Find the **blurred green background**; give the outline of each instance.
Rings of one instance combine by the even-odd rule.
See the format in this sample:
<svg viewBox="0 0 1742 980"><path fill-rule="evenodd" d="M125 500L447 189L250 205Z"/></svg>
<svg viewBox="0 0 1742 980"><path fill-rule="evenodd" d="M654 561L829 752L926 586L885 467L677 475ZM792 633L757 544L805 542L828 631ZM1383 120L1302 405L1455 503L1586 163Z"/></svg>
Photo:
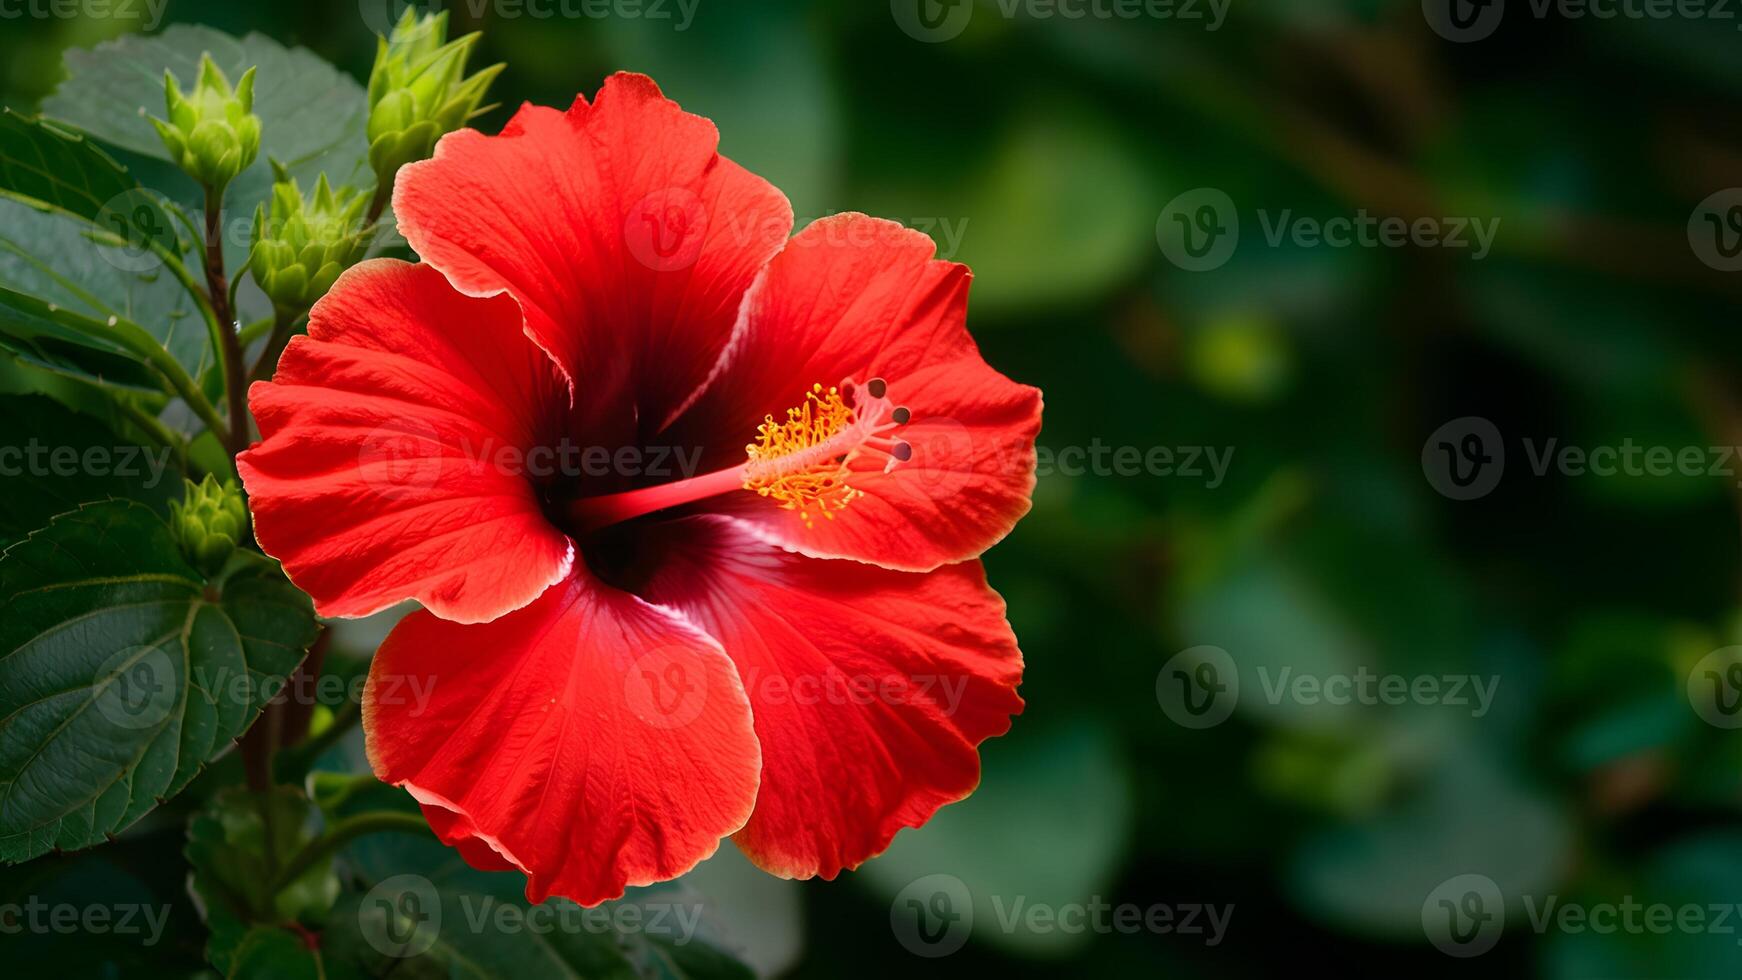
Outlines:
<svg viewBox="0 0 1742 980"><path fill-rule="evenodd" d="M819 977L991 968L1010 975L1276 976L1316 966L1418 976L1731 977L1742 975L1741 912L1722 927L1598 931L1531 919L1550 896L1591 910L1624 902L1712 908L1742 903L1742 737L1728 723L1727 654L1738 634L1738 513L1742 468L1716 448L1742 443L1738 274L1721 272L1742 193L1703 201L1742 182L1742 34L1731 16L1570 17L1515 0L1491 35L1460 43L1439 35L1419 0L1233 0L1220 21L1205 0L1165 16L1048 16L1049 3L929 5L944 26L929 35L910 1L582 3L481 4L451 3L456 27L486 31L475 65L508 62L483 129L493 132L521 100L563 105L616 69L640 70L722 130L722 150L787 192L802 221L849 209L918 226L976 274L969 325L995 367L1046 392L1043 469L1032 515L986 559L1027 655L1026 710L1009 736L987 744L983 788L861 870L832 883L779 883L724 857L698 873L753 962L769 971ZM169 0L166 18L305 45L362 79L380 29L403 7L386 0L265 5ZM29 112L56 86L62 51L145 25L132 20L38 18L21 1L0 24L0 103ZM179 824L166 814L108 852L30 865L28 881L180 895ZM1222 941L1176 931L1069 932L1001 921L1017 896L1030 905L1233 906ZM966 946L942 959L915 957L900 939L898 892L934 873L959 879L975 902ZM1480 874L1505 897L1504 931L1490 952L1465 960L1430 942L1442 882ZM1531 465L1550 439L1558 446L1696 448L1726 473L1575 475ZM1492 248L1315 242L1298 229L1362 215L1492 227ZM1491 686L1486 709L1429 696L1337 706L1279 683L1364 674ZM1435 471L1468 416L1488 420L1506 455L1497 486L1470 500ZM1169 694L1232 664L1240 687L1213 705L1232 714L1205 728ZM177 898L180 931L139 975L200 969L198 922ZM1227 470L1117 466L1117 448L1215 454ZM1231 228L1241 226L1230 254L1179 261L1179 229ZM360 655L370 648L368 627L340 635ZM1101 446L1103 467L1068 464Z"/></svg>

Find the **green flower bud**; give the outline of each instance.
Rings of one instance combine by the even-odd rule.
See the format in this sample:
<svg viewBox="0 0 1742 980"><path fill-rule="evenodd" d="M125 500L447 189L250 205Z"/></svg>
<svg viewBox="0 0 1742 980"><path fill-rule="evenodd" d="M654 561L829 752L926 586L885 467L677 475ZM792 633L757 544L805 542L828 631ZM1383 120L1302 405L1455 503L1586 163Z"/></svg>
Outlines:
<svg viewBox="0 0 1742 980"><path fill-rule="evenodd" d="M248 526L248 514L239 488L233 478L221 484L209 473L198 485L185 480L184 500L170 503L170 526L184 556L198 571L209 577L217 574L233 552Z"/></svg>
<svg viewBox="0 0 1742 980"><path fill-rule="evenodd" d="M296 315L308 309L329 290L340 274L363 257L366 247L363 225L368 198L355 188L333 191L324 174L318 178L312 199L304 195L295 180L279 170L269 204L257 208L253 231L253 247L248 264L255 281L279 309Z"/></svg>
<svg viewBox="0 0 1742 980"><path fill-rule="evenodd" d="M167 120L151 119L172 160L203 186L221 190L257 158L262 130L259 118L252 114L255 68L248 68L234 89L208 53L202 56L198 79L191 93L184 93L172 72L165 72L165 99Z"/></svg>
<svg viewBox="0 0 1742 980"><path fill-rule="evenodd" d="M369 81L370 116L367 125L371 164L382 187L387 185L402 165L429 157L437 140L491 107L479 107L489 86L505 66L497 64L466 77L464 68L479 37L476 33L447 42L447 12L421 18L408 9L389 37L379 39L377 56Z"/></svg>

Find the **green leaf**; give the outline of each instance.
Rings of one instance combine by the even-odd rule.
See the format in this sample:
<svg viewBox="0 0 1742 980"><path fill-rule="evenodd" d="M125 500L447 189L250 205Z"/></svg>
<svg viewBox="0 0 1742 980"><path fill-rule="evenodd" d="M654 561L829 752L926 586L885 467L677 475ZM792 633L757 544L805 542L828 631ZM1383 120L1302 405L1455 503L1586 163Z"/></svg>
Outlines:
<svg viewBox="0 0 1742 980"><path fill-rule="evenodd" d="M523 901L524 875L472 870L452 850L431 839L399 834L379 834L359 839L343 852L351 874L367 890L340 899L322 936L322 952L329 974L346 969L372 976L478 978L546 976L697 978L748 978L754 975L721 938L714 921L715 906L679 882L632 891L624 898L587 911L564 899L552 899L535 908Z"/></svg>
<svg viewBox="0 0 1742 980"><path fill-rule="evenodd" d="M0 563L0 783L0 861L21 861L47 852L88 847L128 827L162 800L182 790L204 764L242 734L301 659L318 631L309 600L285 580L274 563L255 554L239 553L218 580L204 582L181 558L166 524L141 503L112 501L86 505L8 549Z"/></svg>
<svg viewBox="0 0 1742 980"><path fill-rule="evenodd" d="M141 324L145 335L166 349L196 378L217 363L209 333L192 296L171 271L165 255L186 259L184 245L160 198L140 185L126 170L86 139L42 121L0 112L0 288L32 296L103 325L112 320ZM8 348L41 362L45 354L31 349L32 331L21 327ZM133 385L124 372L98 362L84 374L96 374L125 385ZM59 370L83 364L76 358L48 358Z"/></svg>
<svg viewBox="0 0 1742 980"><path fill-rule="evenodd" d="M792 201L799 227L845 205L838 188L843 168L842 114L837 81L812 37L802 12L788 0L768 0L745 6L733 17L699 17L684 30L672 31L673 23L649 18L608 18L600 23L602 37L615 63L632 65L658 79L665 92L689 110L715 121L722 136L721 151L777 187ZM493 41L507 46L525 40L522 36L549 32L529 19L513 23L505 19L491 28ZM571 58L567 42L559 42L556 57Z"/></svg>
<svg viewBox="0 0 1742 980"><path fill-rule="evenodd" d="M1528 895L1537 909L1546 908L1551 897L1559 899L1556 910L1572 905L1591 910L1591 926L1581 930L1552 926L1542 952L1542 976L1562 980L1606 976L1675 977L1690 980L1728 980L1742 972L1742 945L1734 936L1735 883L1742 874L1742 839L1734 831L1714 830L1687 835L1643 859L1641 867L1623 880L1587 882L1580 894L1563 896ZM1597 928L1598 908L1621 909L1631 904L1633 928ZM1524 904L1525 895L1507 894L1509 912ZM1652 926L1653 922L1674 921L1676 927ZM1653 919L1666 913L1651 909L1666 909L1673 919ZM1686 929L1679 924L1692 921L1701 925Z"/></svg>
<svg viewBox="0 0 1742 980"><path fill-rule="evenodd" d="M276 895L268 893L274 860L283 861L319 836L321 822L317 810L299 788L277 785L270 796L274 859L265 854L266 826L262 818L263 798L238 786L222 791L190 821L185 854L193 871L188 884L212 935L206 948L209 961L228 975L237 975L233 964L245 958L257 925L296 922L310 927L321 925L338 896L340 885L329 858L315 863Z"/></svg>
<svg viewBox="0 0 1742 980"><path fill-rule="evenodd" d="M1552 892L1572 853L1572 828L1562 805L1505 771L1491 753L1459 739L1459 731L1424 725L1409 731L1387 732L1380 740L1395 756L1412 791L1372 817L1317 832L1303 843L1290 869L1290 888L1298 905L1313 918L1364 933L1402 937L1420 936L1422 905L1439 885L1461 874L1480 873L1497 882L1504 896Z"/></svg>
<svg viewBox="0 0 1742 980"><path fill-rule="evenodd" d="M112 215L117 202L148 207L149 199L139 195L140 185L114 160L80 135L41 120L31 120L7 110L0 112L0 190L47 204L54 208L101 225ZM168 232L171 226L161 213L153 217L162 221L156 227Z"/></svg>
<svg viewBox="0 0 1742 980"><path fill-rule="evenodd" d="M250 67L256 67L254 112L262 121L260 157L230 187L226 208L233 215L251 215L256 204L267 199L273 179L268 159L277 159L307 187L323 170L335 185L374 186L367 160L365 93L356 81L304 48L287 48L258 32L239 38L198 25L172 25L156 36L128 35L85 50L69 50L65 59L69 77L43 104L43 115L65 122L115 147L160 160L170 159L149 118L164 116L163 81L166 68L185 85L197 76L201 55L208 52L227 77L237 79ZM226 254L233 267L248 248L245 234L225 237Z"/></svg>
<svg viewBox="0 0 1742 980"><path fill-rule="evenodd" d="M972 938L1023 956L1061 956L1080 948L1090 937L1086 933L1026 928L1020 916L1024 907L1086 905L1110 891L1131 826L1133 800L1126 772L1110 732L1097 724L1081 723L1041 735L1029 734L1020 741L1001 739L985 744L983 782L971 797L941 809L925 826L900 833L886 852L862 868L863 876L899 906L935 882L946 881L956 900L969 904ZM1013 929L1004 920L1014 912L1019 917Z"/></svg>
<svg viewBox="0 0 1742 980"><path fill-rule="evenodd" d="M163 381L121 337L121 321L99 321L27 294L0 287L0 347L14 354L22 363L102 386L122 389L137 394L156 396L165 391Z"/></svg>
<svg viewBox="0 0 1742 980"><path fill-rule="evenodd" d="M119 438L111 429L44 396L0 395L0 415L10 423L0 435L0 548L15 542L57 515L74 511L82 504L118 497L145 502L160 514L166 513L169 501L181 497L181 475L166 447L143 447Z"/></svg>
<svg viewBox="0 0 1742 980"><path fill-rule="evenodd" d="M286 929L269 926L259 926L249 930L242 937L226 970L226 976L235 980L323 980L328 976L321 964L321 955L294 933Z"/></svg>

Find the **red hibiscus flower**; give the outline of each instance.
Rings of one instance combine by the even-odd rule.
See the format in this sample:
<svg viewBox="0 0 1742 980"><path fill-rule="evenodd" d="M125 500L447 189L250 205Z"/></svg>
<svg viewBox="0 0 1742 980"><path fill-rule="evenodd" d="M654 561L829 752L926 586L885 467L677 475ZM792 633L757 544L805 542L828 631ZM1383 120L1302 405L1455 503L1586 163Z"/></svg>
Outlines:
<svg viewBox="0 0 1742 980"><path fill-rule="evenodd" d="M363 708L369 756L380 779L404 787L422 804L434 830L476 866L524 871L531 901L557 893L591 905L688 870L731 835L750 859L779 876L828 878L881 852L896 833L970 793L979 779L978 745L1020 712L1021 653L976 557L1006 534L1029 506L1041 397L988 367L964 327L969 271L935 258L931 240L894 224L851 213L821 220L791 238L792 209L779 191L718 153L716 128L665 99L648 78L620 74L566 112L526 105L497 138L457 131L399 177L394 208L423 265L375 260L344 275L250 401L264 440L239 459L261 543L327 616L362 616L411 598L423 604L390 634L375 657Z"/></svg>

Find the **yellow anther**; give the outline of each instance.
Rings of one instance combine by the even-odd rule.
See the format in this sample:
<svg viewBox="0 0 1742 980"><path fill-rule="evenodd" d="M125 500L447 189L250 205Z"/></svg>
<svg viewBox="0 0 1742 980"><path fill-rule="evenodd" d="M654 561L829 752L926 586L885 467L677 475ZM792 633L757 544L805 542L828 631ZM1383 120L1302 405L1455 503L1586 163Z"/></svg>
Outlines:
<svg viewBox="0 0 1742 980"><path fill-rule="evenodd" d="M836 387L825 388L815 383L800 406L788 409L786 421L778 422L770 414L758 428L758 441L745 446L749 461L745 469L744 488L776 501L783 509L797 510L808 526L813 524L813 511L828 519L862 493L848 485L848 457L862 439L852 431L858 419Z"/></svg>

